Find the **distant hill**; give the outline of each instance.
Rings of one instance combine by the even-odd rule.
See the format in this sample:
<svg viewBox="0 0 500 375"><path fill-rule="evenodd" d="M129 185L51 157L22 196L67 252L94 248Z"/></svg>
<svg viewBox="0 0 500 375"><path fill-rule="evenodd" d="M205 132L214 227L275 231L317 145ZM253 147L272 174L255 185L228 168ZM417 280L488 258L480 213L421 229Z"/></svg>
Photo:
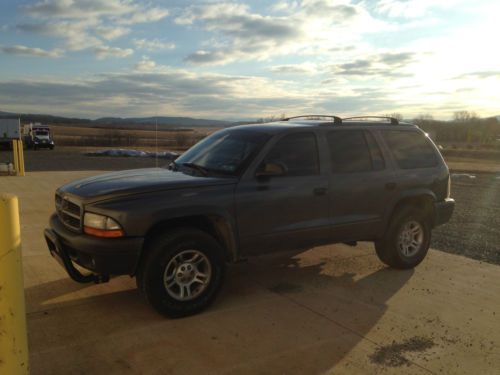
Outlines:
<svg viewBox="0 0 500 375"><path fill-rule="evenodd" d="M191 127L206 126L224 127L233 125L235 123L228 121L206 119L198 119L187 117L169 117L165 116L151 117L135 117L131 118L111 117L104 117L93 120L80 118L72 118L42 114L19 114L0 111L0 118L20 117L22 123L33 122L38 122L52 124L63 124L95 127L118 128L123 128L127 129L138 128L144 129L153 127L157 124L159 128Z"/></svg>
<svg viewBox="0 0 500 375"><path fill-rule="evenodd" d="M17 113L5 112L0 111L0 118L16 117L20 117L22 123L33 122L37 122L55 124L63 124L61 123L70 124L87 124L92 122L88 119L74 118L69 118L65 117L48 115L44 114L21 114Z"/></svg>
<svg viewBox="0 0 500 375"><path fill-rule="evenodd" d="M152 125L158 124L159 125L186 126L228 126L234 123L227 121L204 119L198 119L186 117L173 117L159 116L157 117L131 118L118 118L112 117L100 118L92 121L93 124L100 125L135 125L139 124Z"/></svg>

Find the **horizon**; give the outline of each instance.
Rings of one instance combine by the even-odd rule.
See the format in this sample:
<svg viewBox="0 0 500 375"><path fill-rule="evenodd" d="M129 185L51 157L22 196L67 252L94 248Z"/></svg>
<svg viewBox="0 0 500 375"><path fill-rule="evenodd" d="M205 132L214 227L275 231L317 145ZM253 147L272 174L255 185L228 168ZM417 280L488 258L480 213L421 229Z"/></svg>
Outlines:
<svg viewBox="0 0 500 375"><path fill-rule="evenodd" d="M151 1L146 4L135 0L38 0L23 1L8 0L1 5L0 64L0 103L2 111L92 119L104 117L184 117L230 121L297 115L305 113L332 113L342 116L399 113L408 120L428 113L438 120L450 120L454 112L463 110L475 112L481 117L499 116L498 91L500 80L500 56L495 41L496 16L500 10L500 3L482 0L474 2L455 0L441 4L425 0L403 0L353 1L333 0L217 2L201 1L188 5L180 1Z"/></svg>

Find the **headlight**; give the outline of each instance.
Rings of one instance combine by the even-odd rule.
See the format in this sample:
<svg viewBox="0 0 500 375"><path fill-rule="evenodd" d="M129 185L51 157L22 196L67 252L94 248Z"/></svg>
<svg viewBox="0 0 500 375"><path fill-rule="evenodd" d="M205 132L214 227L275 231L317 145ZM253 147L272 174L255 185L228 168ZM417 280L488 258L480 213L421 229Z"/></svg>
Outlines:
<svg viewBox="0 0 500 375"><path fill-rule="evenodd" d="M118 223L113 219L106 216L88 212L86 212L84 216L84 232L87 234L100 237L105 237L109 238L120 237L124 236L124 232L119 223Z"/></svg>

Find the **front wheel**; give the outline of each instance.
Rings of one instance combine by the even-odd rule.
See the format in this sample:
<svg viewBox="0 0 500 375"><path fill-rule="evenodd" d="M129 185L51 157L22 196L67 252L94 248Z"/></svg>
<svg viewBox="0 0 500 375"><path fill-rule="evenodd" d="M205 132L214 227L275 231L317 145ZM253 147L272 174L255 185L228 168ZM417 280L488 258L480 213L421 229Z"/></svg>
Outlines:
<svg viewBox="0 0 500 375"><path fill-rule="evenodd" d="M139 288L145 295L150 304L159 312L169 317L176 318L194 314L208 307L213 301L222 284L225 263L221 246L212 236L200 230L188 228L181 228L154 239L148 247L146 257L137 275L137 283Z"/></svg>
<svg viewBox="0 0 500 375"><path fill-rule="evenodd" d="M431 237L431 227L428 219L424 212L414 207L405 207L395 213L383 238L375 242L375 246L377 254L380 260L393 268L406 269L414 268L424 259L429 249Z"/></svg>

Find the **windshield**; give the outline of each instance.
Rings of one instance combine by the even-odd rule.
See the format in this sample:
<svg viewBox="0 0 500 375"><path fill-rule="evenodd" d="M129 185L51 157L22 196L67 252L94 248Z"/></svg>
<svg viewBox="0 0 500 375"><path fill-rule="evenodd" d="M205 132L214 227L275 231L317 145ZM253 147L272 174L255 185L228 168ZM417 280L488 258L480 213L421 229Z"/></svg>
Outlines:
<svg viewBox="0 0 500 375"><path fill-rule="evenodd" d="M222 174L235 176L239 174L244 167L253 157L270 137L268 134L262 132L250 131L241 128L239 129L229 129L217 132L206 138L195 145L175 161L176 165L182 167L183 165L200 167L209 172L214 172Z"/></svg>
<svg viewBox="0 0 500 375"><path fill-rule="evenodd" d="M41 139L49 139L49 132L47 131L42 131L38 130L40 131L35 131L35 137Z"/></svg>

